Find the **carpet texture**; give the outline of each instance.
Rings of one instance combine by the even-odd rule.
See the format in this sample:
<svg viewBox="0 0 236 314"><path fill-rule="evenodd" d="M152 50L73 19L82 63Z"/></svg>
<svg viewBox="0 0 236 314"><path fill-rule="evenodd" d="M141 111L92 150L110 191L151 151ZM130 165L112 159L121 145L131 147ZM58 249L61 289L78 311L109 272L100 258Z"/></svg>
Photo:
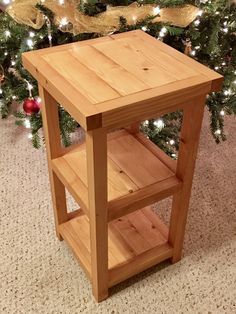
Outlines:
<svg viewBox="0 0 236 314"><path fill-rule="evenodd" d="M75 258L65 242L59 242L55 236L45 153L44 149L37 150L33 149L25 131L14 126L12 118L0 122L0 313L71 313L108 313L112 314L123 313L227 313L236 313L236 130L235 117L226 118L226 132L229 140L220 145L215 144L208 130L208 114L206 113L204 121L192 193L184 246L183 259L175 265L166 262L147 271L111 289L111 298L97 305L91 295L91 286ZM168 217L170 200L158 204L157 208L164 217ZM69 198L70 206L76 208L74 202Z"/></svg>

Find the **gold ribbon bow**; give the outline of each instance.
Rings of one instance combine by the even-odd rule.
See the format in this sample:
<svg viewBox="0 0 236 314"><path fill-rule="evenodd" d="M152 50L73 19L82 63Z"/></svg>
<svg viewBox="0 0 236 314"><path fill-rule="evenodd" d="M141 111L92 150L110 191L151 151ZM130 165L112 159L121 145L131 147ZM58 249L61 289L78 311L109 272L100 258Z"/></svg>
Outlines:
<svg viewBox="0 0 236 314"><path fill-rule="evenodd" d="M65 4L61 5L55 0L46 0L42 3L55 14L55 23L60 26L62 19L66 17L67 21L73 27L64 30L77 34L87 32L95 32L105 34L111 33L119 28L119 19L121 15L127 20L128 24L133 24L138 20L143 19L149 15L154 15L154 5L148 5L150 4L139 6L136 2L128 6L121 6L108 8L106 12L101 13L96 16L88 16L84 14L77 9L79 2L78 0L71 0L65 1ZM15 0L12 5L7 8L8 14L18 23L27 25L35 29L39 29L45 24L45 19L43 15L35 6L39 1L35 0ZM179 27L187 27L196 17L199 11L197 7L190 5L184 5L186 6L175 8L165 8L161 9L159 15L152 20L154 22L166 22Z"/></svg>

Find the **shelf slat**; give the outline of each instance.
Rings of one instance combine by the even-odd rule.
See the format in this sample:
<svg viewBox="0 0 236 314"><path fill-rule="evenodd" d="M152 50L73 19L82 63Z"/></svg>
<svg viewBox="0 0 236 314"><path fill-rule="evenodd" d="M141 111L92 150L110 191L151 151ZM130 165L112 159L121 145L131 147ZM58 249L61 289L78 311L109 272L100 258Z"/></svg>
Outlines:
<svg viewBox="0 0 236 314"><path fill-rule="evenodd" d="M172 253L172 249L167 242L168 236L168 229L166 226L152 210L149 206L141 209L109 223L108 228L108 260L109 282L110 287L125 279L167 258L171 257ZM89 219L80 209L76 214L70 214L71 220L64 223L59 226L59 232L69 245L85 270L89 278L91 278L91 259L90 242Z"/></svg>
<svg viewBox="0 0 236 314"><path fill-rule="evenodd" d="M182 183L176 177L172 167L173 163L167 155L162 155L155 146L142 136L130 134L127 130L121 130L108 134L108 201L109 221L122 216L135 210L151 204L175 193L181 188ZM87 170L86 151L85 142L70 150L63 156L52 160L52 168L61 181L86 213L89 217Z"/></svg>
<svg viewBox="0 0 236 314"><path fill-rule="evenodd" d="M113 200L108 203L108 220L111 221L118 218L123 216L145 206L147 206L153 203L161 200L169 196L174 194L179 191L182 187L182 182L174 176L160 182L155 183L150 186L145 187L130 194L120 198Z"/></svg>

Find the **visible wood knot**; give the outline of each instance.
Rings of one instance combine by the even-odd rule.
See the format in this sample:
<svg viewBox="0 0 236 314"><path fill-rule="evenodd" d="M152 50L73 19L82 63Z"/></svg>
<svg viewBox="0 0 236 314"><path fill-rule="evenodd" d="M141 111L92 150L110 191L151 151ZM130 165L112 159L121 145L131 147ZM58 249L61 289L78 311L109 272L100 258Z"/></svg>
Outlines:
<svg viewBox="0 0 236 314"><path fill-rule="evenodd" d="M149 68L145 67L142 69L145 71L149 70Z"/></svg>
<svg viewBox="0 0 236 314"><path fill-rule="evenodd" d="M156 228L155 225L152 225L151 228L154 229Z"/></svg>
<svg viewBox="0 0 236 314"><path fill-rule="evenodd" d="M133 190L131 189L130 188L129 193L133 193Z"/></svg>
<svg viewBox="0 0 236 314"><path fill-rule="evenodd" d="M119 173L123 173L123 170L119 170Z"/></svg>

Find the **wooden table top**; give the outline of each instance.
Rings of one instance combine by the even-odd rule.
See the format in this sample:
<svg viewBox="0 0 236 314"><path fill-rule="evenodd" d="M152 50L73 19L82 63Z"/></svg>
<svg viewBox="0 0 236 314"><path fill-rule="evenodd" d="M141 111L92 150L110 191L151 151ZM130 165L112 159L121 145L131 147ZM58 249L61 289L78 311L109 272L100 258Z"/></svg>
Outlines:
<svg viewBox="0 0 236 314"><path fill-rule="evenodd" d="M93 129L99 127L118 127L131 122L148 118L151 114L172 110L175 105L177 110L180 104L200 94L206 94L220 89L222 84L222 76L172 48L139 30L124 33L40 50L29 52L23 54L23 63L25 67L52 96L86 129Z"/></svg>

